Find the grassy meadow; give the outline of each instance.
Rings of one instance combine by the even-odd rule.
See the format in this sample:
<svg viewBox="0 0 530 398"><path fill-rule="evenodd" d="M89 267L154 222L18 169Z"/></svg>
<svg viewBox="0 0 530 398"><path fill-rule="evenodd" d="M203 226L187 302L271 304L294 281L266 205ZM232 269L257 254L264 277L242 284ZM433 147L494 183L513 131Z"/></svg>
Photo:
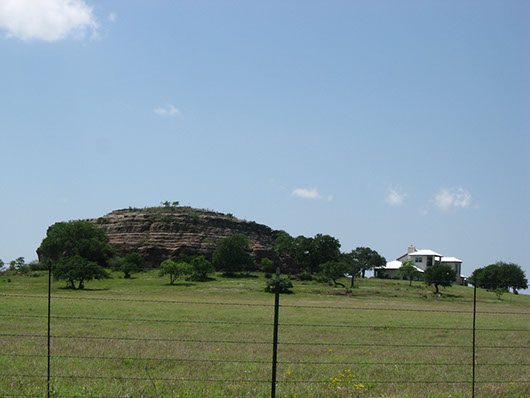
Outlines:
<svg viewBox="0 0 530 398"><path fill-rule="evenodd" d="M262 274L247 278L228 279L217 275L209 282L179 282L172 287L154 271L123 279L115 272L112 279L87 283L84 291L65 289L64 282L52 282L51 353L51 396L124 397L270 397L274 295L264 292L265 280ZM443 297L437 297L420 281L409 287L406 281L363 279L350 295L344 289L314 282L294 282L294 294L281 296L278 356L277 397L471 397L472 357L473 288L457 286L442 289ZM46 396L47 352L47 274L36 276L0 276L0 396ZM530 395L529 360L530 296L505 294L499 300L494 293L479 290L477 304L476 397L526 397Z"/></svg>

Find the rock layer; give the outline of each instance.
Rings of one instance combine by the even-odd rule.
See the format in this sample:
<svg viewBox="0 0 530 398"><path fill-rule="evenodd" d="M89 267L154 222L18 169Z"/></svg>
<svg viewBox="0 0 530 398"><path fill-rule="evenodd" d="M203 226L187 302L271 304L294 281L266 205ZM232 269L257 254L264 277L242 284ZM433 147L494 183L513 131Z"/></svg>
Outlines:
<svg viewBox="0 0 530 398"><path fill-rule="evenodd" d="M166 259L175 259L185 254L190 255L203 255L210 259L218 241L232 234L243 234L248 238L251 250L251 255L258 261L264 257L275 258L274 243L277 232L264 225L235 218L233 216L206 210L183 207L157 207L153 208L116 210L104 216L90 221L104 229L109 237L110 243L120 254L136 252L143 256L146 264L156 266Z"/></svg>

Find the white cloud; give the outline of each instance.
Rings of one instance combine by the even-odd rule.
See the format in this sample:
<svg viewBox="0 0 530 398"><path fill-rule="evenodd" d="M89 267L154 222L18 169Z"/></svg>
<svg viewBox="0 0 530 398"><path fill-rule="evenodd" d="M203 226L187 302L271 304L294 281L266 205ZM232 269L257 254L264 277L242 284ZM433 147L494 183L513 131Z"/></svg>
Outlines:
<svg viewBox="0 0 530 398"><path fill-rule="evenodd" d="M298 188L293 190L291 194L294 196L306 199L322 199L322 197L315 188L310 189L302 188Z"/></svg>
<svg viewBox="0 0 530 398"><path fill-rule="evenodd" d="M334 197L333 195L329 194L326 196L321 195L315 188L307 189L309 188L299 188L292 190L291 195L294 196L305 199L315 199L322 200L333 201Z"/></svg>
<svg viewBox="0 0 530 398"><path fill-rule="evenodd" d="M466 208L471 206L471 196L470 192L460 187L458 188L442 189L435 195L434 199L434 203L440 210L444 211L448 211L452 209L459 208Z"/></svg>
<svg viewBox="0 0 530 398"><path fill-rule="evenodd" d="M159 107L154 109L153 112L158 115L163 116L175 116L180 114L180 110L173 105L172 104L168 104L164 107Z"/></svg>
<svg viewBox="0 0 530 398"><path fill-rule="evenodd" d="M14 37L25 40L35 39L46 41L55 41L71 36L84 38L87 33L91 33L93 37L97 36L98 25L92 13L92 8L87 5L84 0L0 0L0 27L6 31L8 37Z"/></svg>
<svg viewBox="0 0 530 398"><path fill-rule="evenodd" d="M391 188L390 188L387 195L386 200L387 204L394 207L398 207L403 205L404 201L407 196L407 194L401 192L401 191Z"/></svg>
<svg viewBox="0 0 530 398"><path fill-rule="evenodd" d="M108 16L108 20L113 23L116 22L117 18L117 14L115 13L110 13Z"/></svg>

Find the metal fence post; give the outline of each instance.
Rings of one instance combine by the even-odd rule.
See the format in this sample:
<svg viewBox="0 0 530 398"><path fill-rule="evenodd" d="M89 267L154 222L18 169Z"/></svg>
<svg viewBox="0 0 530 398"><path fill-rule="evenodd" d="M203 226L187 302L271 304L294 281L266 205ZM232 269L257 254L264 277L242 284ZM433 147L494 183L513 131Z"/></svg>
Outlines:
<svg viewBox="0 0 530 398"><path fill-rule="evenodd" d="M47 340L47 398L51 397L50 396L50 368L51 346L51 290L52 268L52 264L50 260L48 263L49 272L48 277L48 317Z"/></svg>
<svg viewBox="0 0 530 398"><path fill-rule="evenodd" d="M273 343L272 373L271 398L275 398L276 394L276 385L277 363L277 356L278 334L279 305L280 283L280 269L278 266L276 270L275 291L275 297L274 320Z"/></svg>
<svg viewBox="0 0 530 398"><path fill-rule="evenodd" d="M475 284L474 288L473 313L473 331L472 352L472 362L473 360L472 367L472 398L476 397L475 396L475 370L476 372L475 365L475 360L476 332L476 292L477 288Z"/></svg>

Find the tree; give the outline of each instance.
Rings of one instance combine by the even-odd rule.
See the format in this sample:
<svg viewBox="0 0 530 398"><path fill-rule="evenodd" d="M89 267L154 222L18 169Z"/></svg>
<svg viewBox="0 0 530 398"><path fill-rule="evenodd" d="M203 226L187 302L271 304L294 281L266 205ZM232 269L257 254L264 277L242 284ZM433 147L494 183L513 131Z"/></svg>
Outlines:
<svg viewBox="0 0 530 398"><path fill-rule="evenodd" d="M350 270L350 266L347 262L341 261L328 261L322 265L322 275L334 282L335 287L339 285L345 288L347 287L343 284L336 280L342 277Z"/></svg>
<svg viewBox="0 0 530 398"><path fill-rule="evenodd" d="M261 271L265 273L265 278L269 278L276 272L276 268L274 262L274 261L268 258L264 257L261 261Z"/></svg>
<svg viewBox="0 0 530 398"><path fill-rule="evenodd" d="M418 279L421 275L421 274L416 268L411 260L407 261L406 260L398 270L398 274L403 277L409 280L410 281L409 286L412 286L412 282L414 279Z"/></svg>
<svg viewBox="0 0 530 398"><path fill-rule="evenodd" d="M174 284L175 280L182 276L189 275L192 273L192 268L188 263L180 261L181 262L176 263L169 259L162 262L160 268L160 276L169 275L170 279L170 285Z"/></svg>
<svg viewBox="0 0 530 398"><path fill-rule="evenodd" d="M378 252L367 247L358 247L351 252L352 258L358 263L358 267L362 274L361 277L364 278L365 276L365 272L374 268L375 267L383 267L386 263L386 259L380 255Z"/></svg>
<svg viewBox="0 0 530 398"><path fill-rule="evenodd" d="M470 278L470 282L477 287L484 288L490 290L502 289L509 290L511 287L513 291L517 295L517 289L524 289L528 288L528 282L525 273L520 266L516 264L499 261L482 268L476 269L472 274Z"/></svg>
<svg viewBox="0 0 530 398"><path fill-rule="evenodd" d="M311 255L311 262L312 272L319 272L322 264L329 262L338 262L340 259L340 248L341 246L339 240L329 235L316 234L313 240L313 245Z"/></svg>
<svg viewBox="0 0 530 398"><path fill-rule="evenodd" d="M203 256L196 256L191 262L191 279L197 281L204 281L208 279L208 274L214 272L214 269L211 263Z"/></svg>
<svg viewBox="0 0 530 398"><path fill-rule="evenodd" d="M125 258L120 268L121 271L124 272L124 278L129 279L132 273L141 272L143 269L143 258L137 253L132 252L128 254Z"/></svg>
<svg viewBox="0 0 530 398"><path fill-rule="evenodd" d="M213 263L216 269L223 272L226 275L247 271L253 263L249 253L250 249L249 242L245 235L239 234L234 234L223 239L218 243L212 257Z"/></svg>
<svg viewBox="0 0 530 398"><path fill-rule="evenodd" d="M103 229L100 228L88 221L82 220L63 222L55 224L48 229L47 234L37 251L40 261L45 264L47 260L57 261L62 257L68 257L78 255L86 260L95 262L102 266L106 266L114 253L113 249L108 243L108 237Z"/></svg>
<svg viewBox="0 0 530 398"><path fill-rule="evenodd" d="M424 274L424 279L425 283L429 286L434 285L436 294L440 293L439 292L438 286L449 287L456 279L456 272L451 266L437 263L427 268Z"/></svg>
<svg viewBox="0 0 530 398"><path fill-rule="evenodd" d="M285 231L282 230L278 232L275 242L275 251L280 255L289 255L293 257L294 238Z"/></svg>
<svg viewBox="0 0 530 398"><path fill-rule="evenodd" d="M74 255L72 256L66 256L60 257L58 261L54 264L53 271L53 275L56 280L66 280L72 289L75 289L75 282L78 282L78 289L84 289L84 283L94 279L102 279L110 277L103 267L99 266L96 262L90 261L78 255Z"/></svg>
<svg viewBox="0 0 530 398"><path fill-rule="evenodd" d="M5 263L4 264L3 260L0 259L0 270L4 267Z"/></svg>
<svg viewBox="0 0 530 398"><path fill-rule="evenodd" d="M114 252L113 248L108 243L108 237L104 230L88 221L78 220L74 221L56 223L48 229L47 234L37 251L41 262L45 263L49 260L53 261L52 272L55 279L66 279L74 287L73 281L79 281L79 288L84 289L84 282L94 279L100 279L109 277L103 267L107 265Z"/></svg>
<svg viewBox="0 0 530 398"><path fill-rule="evenodd" d="M15 260L15 268L17 269L21 269L25 264L25 259L24 257L20 257Z"/></svg>
<svg viewBox="0 0 530 398"><path fill-rule="evenodd" d="M514 294L518 294L517 289L524 289L528 288L528 282L525 273L519 265L512 263L498 262L500 270L500 275L502 283L502 287L506 287L506 289L512 288Z"/></svg>

